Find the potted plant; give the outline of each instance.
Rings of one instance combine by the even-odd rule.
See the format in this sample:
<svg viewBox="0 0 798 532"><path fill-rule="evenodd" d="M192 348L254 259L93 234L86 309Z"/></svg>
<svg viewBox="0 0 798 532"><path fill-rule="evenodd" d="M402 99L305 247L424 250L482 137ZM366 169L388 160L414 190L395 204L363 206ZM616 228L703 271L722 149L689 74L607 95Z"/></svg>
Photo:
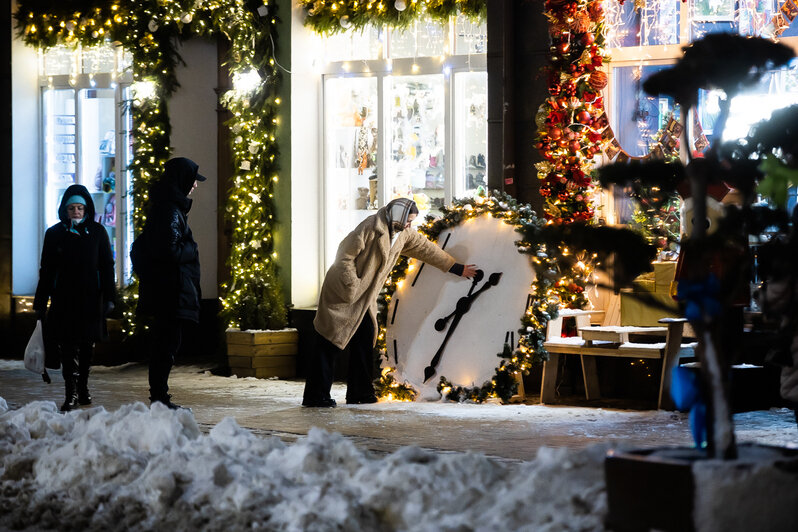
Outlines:
<svg viewBox="0 0 798 532"><path fill-rule="evenodd" d="M232 374L242 377L266 378L271 377L289 378L296 376L296 357L298 350L298 331L294 328L287 328L287 312L273 271L266 271L262 275L247 282L240 288L234 283L230 290L241 290L237 295L237 304L230 307L226 313L229 322L239 327L228 327L225 334L226 338L228 362Z"/></svg>
<svg viewBox="0 0 798 532"><path fill-rule="evenodd" d="M686 147L687 163L632 160L599 168L600 185L618 184L636 187L660 187L664 197L678 189L688 191L694 202L693 220L707 220L708 188L725 184L739 191L742 204L728 209L710 231L704 223L694 223L692 233L682 241L678 282L678 298L682 314L689 320L697 336L700 369L691 396L691 420L697 444L695 449L664 449L609 453L605 464L609 506L608 525L615 529L657 529L674 530L746 528L748 524L761 529L795 529L798 525L795 512L788 509L798 488L798 454L795 450L736 445L730 403L730 370L743 333L743 308L750 301L747 294L753 278L748 237L759 237L766 229L790 237L786 204L786 189L798 172L798 107L783 110L753 129L748 138L723 144L723 132L731 110L731 100L745 88L756 84L768 69L785 65L795 54L790 48L772 41L729 34L712 34L684 48L684 56L673 66L650 77L642 86L648 94L673 96L688 124L698 104L699 90L719 89L725 93L714 128L712 145L700 156L690 150L688 128L682 128L682 147ZM601 227L569 227L559 235L588 249L597 247L607 256L614 253L616 281L624 282L648 269L640 262L640 251L602 237ZM718 478L732 478L737 503L718 512L712 499L722 499L727 485ZM798 331L798 320L787 320L781 333L792 341ZM757 192L770 195L771 201L757 204ZM770 512L761 511L764 504L783 510ZM794 261L790 263L792 278L798 276ZM762 484L762 471L774 473Z"/></svg>

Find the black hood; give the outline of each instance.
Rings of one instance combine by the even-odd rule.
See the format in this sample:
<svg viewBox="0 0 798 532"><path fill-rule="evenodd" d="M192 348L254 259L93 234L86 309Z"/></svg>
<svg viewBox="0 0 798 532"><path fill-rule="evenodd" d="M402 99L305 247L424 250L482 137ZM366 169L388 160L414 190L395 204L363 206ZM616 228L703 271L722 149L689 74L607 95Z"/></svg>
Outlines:
<svg viewBox="0 0 798 532"><path fill-rule="evenodd" d="M198 165L193 161L187 158L181 157L177 157L166 162L164 166L164 173L159 181L171 183L178 191L187 196L196 180L204 180L204 177L199 176L198 171Z"/></svg>
<svg viewBox="0 0 798 532"><path fill-rule="evenodd" d="M88 191L85 186L77 184L73 184L66 189L62 197L58 212L59 218L63 223L67 223L69 219L67 211L67 206L66 201L71 197L77 195L83 197L86 202L85 215L84 220L95 220L95 207L91 195Z"/></svg>
<svg viewBox="0 0 798 532"><path fill-rule="evenodd" d="M154 183L151 192L153 204L158 204L164 202L173 202L182 210L187 213L191 209L192 201L188 196L195 180L199 179L198 165L189 159L179 157L168 160L164 166L164 172L159 180Z"/></svg>

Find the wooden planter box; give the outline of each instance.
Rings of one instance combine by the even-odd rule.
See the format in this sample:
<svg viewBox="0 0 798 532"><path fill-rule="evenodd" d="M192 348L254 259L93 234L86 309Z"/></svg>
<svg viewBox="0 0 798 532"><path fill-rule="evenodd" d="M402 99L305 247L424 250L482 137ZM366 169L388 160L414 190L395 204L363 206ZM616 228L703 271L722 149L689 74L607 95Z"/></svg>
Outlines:
<svg viewBox="0 0 798 532"><path fill-rule="evenodd" d="M288 378L296 377L296 357L298 350L298 331L294 329L286 329L273 331L267 330L251 330L243 331L231 328L226 330L226 339L229 365L231 369L231 373L240 377L246 377L267 378L271 377Z"/></svg>

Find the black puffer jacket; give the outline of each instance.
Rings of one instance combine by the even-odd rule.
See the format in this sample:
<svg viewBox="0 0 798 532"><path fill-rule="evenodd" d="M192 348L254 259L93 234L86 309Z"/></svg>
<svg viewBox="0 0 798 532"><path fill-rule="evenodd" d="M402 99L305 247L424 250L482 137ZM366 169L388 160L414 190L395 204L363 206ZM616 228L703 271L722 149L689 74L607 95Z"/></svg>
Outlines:
<svg viewBox="0 0 798 532"><path fill-rule="evenodd" d="M92 342L104 338L106 334L105 311L108 302L113 302L115 298L114 265L110 242L106 229L94 220L95 210L93 200L87 189L81 185L72 185L65 190L58 212L61 221L48 229L45 234L40 267L40 274L34 302L34 310L43 315L50 300L50 307L46 317L50 333L57 342ZM86 215L83 222L75 227L77 234L69 230L71 223L67 215L66 200L75 195L81 195L86 201Z"/></svg>
<svg viewBox="0 0 798 532"><path fill-rule="evenodd" d="M188 196L197 174L198 167L193 161L183 158L175 158L166 163L164 174L151 190L151 202L145 227L140 238L143 246L138 250L143 267L136 271L140 281L138 307L140 315L163 319L179 318L199 322L200 270L198 248L186 218L193 202Z"/></svg>

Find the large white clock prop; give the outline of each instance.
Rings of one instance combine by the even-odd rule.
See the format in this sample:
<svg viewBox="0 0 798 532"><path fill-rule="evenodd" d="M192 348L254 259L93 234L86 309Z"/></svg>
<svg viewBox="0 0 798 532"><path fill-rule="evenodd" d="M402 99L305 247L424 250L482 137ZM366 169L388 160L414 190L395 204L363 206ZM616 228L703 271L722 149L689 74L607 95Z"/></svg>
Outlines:
<svg viewBox="0 0 798 532"><path fill-rule="evenodd" d="M397 382L406 381L418 391L420 399L439 399L437 388L441 375L457 386L480 386L494 376L501 360L497 355L502 352L505 342L511 338L514 344L535 275L528 256L520 253L515 243L521 237L512 226L485 213L442 232L437 243L460 262L476 264L482 273L470 280L453 276L414 260L410 264L408 274L392 296L386 319L387 364L396 368L395 375Z"/></svg>

